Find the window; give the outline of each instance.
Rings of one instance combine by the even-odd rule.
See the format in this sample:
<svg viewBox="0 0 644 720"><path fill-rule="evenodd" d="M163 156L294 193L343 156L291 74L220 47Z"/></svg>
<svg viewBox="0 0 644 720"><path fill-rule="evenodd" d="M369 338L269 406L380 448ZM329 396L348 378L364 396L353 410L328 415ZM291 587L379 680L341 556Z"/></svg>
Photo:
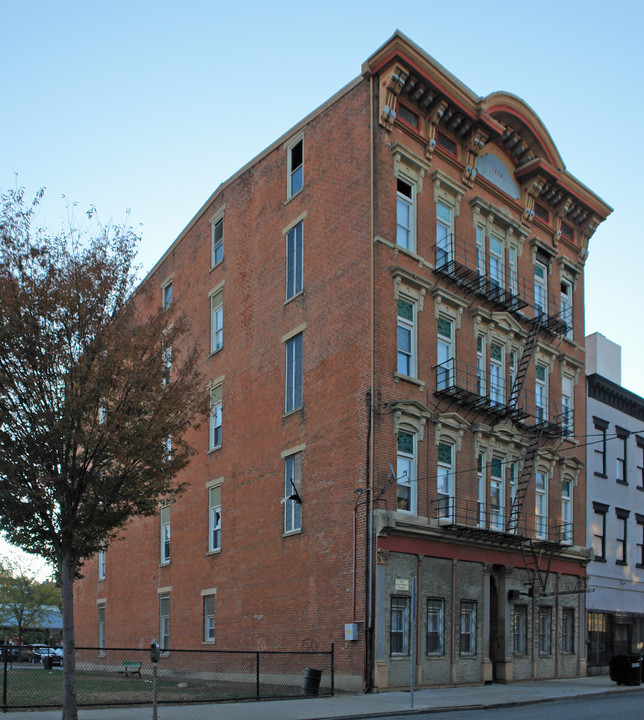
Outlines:
<svg viewBox="0 0 644 720"><path fill-rule="evenodd" d="M636 437L637 451L638 460L637 471L637 477L638 483L637 487L640 489L644 489L644 438Z"/></svg>
<svg viewBox="0 0 644 720"><path fill-rule="evenodd" d="M617 521L616 554L616 564L621 565L627 565L627 522L630 512L631 511L619 508L615 509Z"/></svg>
<svg viewBox="0 0 644 720"><path fill-rule="evenodd" d="M548 537L548 477L547 473L537 471L535 478L535 497L536 535L538 538L545 539Z"/></svg>
<svg viewBox="0 0 644 720"><path fill-rule="evenodd" d="M491 343L490 348L490 400L493 405L503 405L505 402L505 384L504 361L504 354L502 345Z"/></svg>
<svg viewBox="0 0 644 720"><path fill-rule="evenodd" d="M437 323L437 385L438 389L446 389L450 387L454 384L454 361L453 338L453 323L449 320L439 316Z"/></svg>
<svg viewBox="0 0 644 720"><path fill-rule="evenodd" d="M548 403L547 399L548 395L547 390L547 368L543 365L537 365L536 368L535 391L535 414L537 422L543 422L548 419L547 407Z"/></svg>
<svg viewBox="0 0 644 720"><path fill-rule="evenodd" d="M485 457L484 453L479 453L477 457L477 471L478 493L478 523L480 527L486 527L486 517L487 499L486 494L487 490Z"/></svg>
<svg viewBox="0 0 644 720"><path fill-rule="evenodd" d="M438 449L437 484L438 514L438 518L454 518L453 494L453 445L439 442Z"/></svg>
<svg viewBox="0 0 644 720"><path fill-rule="evenodd" d="M416 316L415 307L413 303L400 297L397 302L397 333L398 351L397 370L400 374L411 377L416 377L416 354L415 350L416 342Z"/></svg>
<svg viewBox="0 0 644 720"><path fill-rule="evenodd" d="M476 264L478 274L482 277L485 277L486 273L485 244L485 229L483 226L477 225L476 230L476 251L477 255Z"/></svg>
<svg viewBox="0 0 644 720"><path fill-rule="evenodd" d="M98 555L98 580L104 580L106 576L106 554L105 550L99 550Z"/></svg>
<svg viewBox="0 0 644 720"><path fill-rule="evenodd" d="M574 644L575 612L573 608L564 608L562 611L562 654L574 654L575 649Z"/></svg>
<svg viewBox="0 0 644 720"><path fill-rule="evenodd" d="M513 625L514 655L527 655L527 625L528 609L526 605L515 605L513 611Z"/></svg>
<svg viewBox="0 0 644 720"><path fill-rule="evenodd" d="M415 457L416 443L415 435L409 432L399 431L397 437L397 509L414 513L416 512L416 495L415 472L416 461Z"/></svg>
<svg viewBox="0 0 644 720"><path fill-rule="evenodd" d="M413 127L414 129L418 129L419 125L419 116L414 112L401 103L399 102L397 106L397 117Z"/></svg>
<svg viewBox="0 0 644 720"><path fill-rule="evenodd" d="M636 520L638 526L637 530L638 534L637 550L636 561L636 566L639 568L644 568L644 516L637 513L635 514Z"/></svg>
<svg viewBox="0 0 644 720"><path fill-rule="evenodd" d="M629 433L628 431L622 428L616 427L616 432L617 436L616 441L617 450L616 465L616 481L623 484L627 484L627 440Z"/></svg>
<svg viewBox="0 0 644 720"><path fill-rule="evenodd" d="M160 626L159 625L160 643L160 649L167 651L170 647L170 595L160 595L159 600Z"/></svg>
<svg viewBox="0 0 644 720"><path fill-rule="evenodd" d="M213 267L218 264L223 260L224 223L224 218L222 217L212 224L211 236L212 240L211 257L211 262Z"/></svg>
<svg viewBox="0 0 644 720"><path fill-rule="evenodd" d="M483 398L486 394L486 371L485 348L485 340L483 336L479 335L477 338L477 394Z"/></svg>
<svg viewBox="0 0 644 720"><path fill-rule="evenodd" d="M489 239L489 275L491 286L499 288L504 287L504 262L503 241L497 237L491 235Z"/></svg>
<svg viewBox="0 0 644 720"><path fill-rule="evenodd" d="M437 201L436 254L436 267L440 268L446 265L452 260L453 250L453 208L445 203Z"/></svg>
<svg viewBox="0 0 644 720"><path fill-rule="evenodd" d="M546 606L541 606L539 609L539 655L550 655L552 652L552 607Z"/></svg>
<svg viewBox="0 0 644 720"><path fill-rule="evenodd" d="M290 412L302 406L302 343L303 337L301 332L286 342L286 388L285 411Z"/></svg>
<svg viewBox="0 0 644 720"><path fill-rule="evenodd" d="M221 499L222 485L217 485L208 489L209 511L209 530L208 551L213 552L221 549L222 507Z"/></svg>
<svg viewBox="0 0 644 720"><path fill-rule="evenodd" d="M163 351L163 355L164 373L163 371L162 385L165 387L171 383L172 377L172 347L168 347Z"/></svg>
<svg viewBox="0 0 644 720"><path fill-rule="evenodd" d="M285 474L284 497L284 532L287 533L301 530L302 506L301 494L302 486L302 453L301 452L285 457L284 462Z"/></svg>
<svg viewBox="0 0 644 720"><path fill-rule="evenodd" d="M598 502L593 502L594 517L593 518L593 548L595 556L595 560L606 562L606 516L609 506Z"/></svg>
<svg viewBox="0 0 644 720"><path fill-rule="evenodd" d="M510 509L513 505L516 497L518 484L518 461L511 461L508 466L509 483L510 501ZM515 532L516 528L515 528L510 531Z"/></svg>
<svg viewBox="0 0 644 720"><path fill-rule="evenodd" d="M573 397L573 382L572 378L563 375L562 380L562 397L561 401L562 409L562 427L568 436L574 433Z"/></svg>
<svg viewBox="0 0 644 720"><path fill-rule="evenodd" d="M204 635L204 642L209 643L214 643L215 639L215 594L210 594L203 596Z"/></svg>
<svg viewBox="0 0 644 720"><path fill-rule="evenodd" d="M415 253L415 186L410 182L398 176L397 181L397 224L396 243L401 247Z"/></svg>
<svg viewBox="0 0 644 720"><path fill-rule="evenodd" d="M410 597L402 597L392 596L391 601L390 655L409 655L410 651Z"/></svg>
<svg viewBox="0 0 644 720"><path fill-rule="evenodd" d="M215 353L223 347L223 291L221 290L211 297L211 345L210 352Z"/></svg>
<svg viewBox="0 0 644 720"><path fill-rule="evenodd" d="M572 493L572 483L569 481L562 481L562 495L561 516L562 524L561 541L567 544L572 544L573 538L573 516Z"/></svg>
<svg viewBox="0 0 644 720"><path fill-rule="evenodd" d="M510 380L510 384L511 392L514 387L517 375L517 354L516 350L511 350L509 354L509 366Z"/></svg>
<svg viewBox="0 0 644 720"><path fill-rule="evenodd" d="M286 233L286 300L290 299L302 291L303 285L303 222L301 221Z"/></svg>
<svg viewBox="0 0 644 720"><path fill-rule="evenodd" d="M456 142L439 131L436 131L436 142L438 146L446 150L451 154L455 156L457 155L457 144Z"/></svg>
<svg viewBox="0 0 644 720"><path fill-rule="evenodd" d="M534 212L536 217L545 222L548 222L549 216L547 209L543 206L538 203L535 203L534 208Z"/></svg>
<svg viewBox="0 0 644 720"><path fill-rule="evenodd" d="M222 425L223 421L222 414L222 384L210 388L210 405L209 450L214 450L222 446Z"/></svg>
<svg viewBox="0 0 644 720"><path fill-rule="evenodd" d="M161 535L160 539L161 545L161 563L166 564L170 562L170 549L171 551L170 542L171 529L170 524L170 505L163 505L160 510L160 517Z"/></svg>
<svg viewBox="0 0 644 720"><path fill-rule="evenodd" d="M476 634L477 627L476 610L476 602L472 601L461 601L460 610L460 651L461 655L475 655L477 651Z"/></svg>
<svg viewBox="0 0 644 720"><path fill-rule="evenodd" d="M569 340L573 338L573 315L572 294L573 288L572 283L568 280L562 278L561 285L561 320L566 323L567 327L566 336Z"/></svg>
<svg viewBox="0 0 644 720"><path fill-rule="evenodd" d="M172 302L173 296L173 287L172 282L168 282L163 287L162 292L162 296L163 308L167 310L170 306Z"/></svg>
<svg viewBox="0 0 644 720"><path fill-rule="evenodd" d="M502 459L496 457L492 457L490 466L491 468L490 491L490 528L500 531L504 529L504 506L505 492L503 476L503 463Z"/></svg>
<svg viewBox="0 0 644 720"><path fill-rule="evenodd" d="M605 478L607 475L606 450L607 434L609 423L596 417L592 417L597 437L592 440L594 446L595 464L595 474Z"/></svg>
<svg viewBox="0 0 644 720"><path fill-rule="evenodd" d="M444 655L444 600L441 598L427 598L427 655Z"/></svg>
<svg viewBox="0 0 644 720"><path fill-rule="evenodd" d="M547 268L542 262L536 261L534 267L534 301L535 309L537 314L547 314Z"/></svg>
<svg viewBox="0 0 644 720"><path fill-rule="evenodd" d="M570 241L574 241L574 232L571 226L567 225L568 224L561 222L561 235Z"/></svg>
<svg viewBox="0 0 644 720"><path fill-rule="evenodd" d="M97 605L98 617L98 649L104 651L106 644L106 631L105 610L106 604L102 603Z"/></svg>
<svg viewBox="0 0 644 720"><path fill-rule="evenodd" d="M517 249L510 247L508 249L509 279L509 289L514 295L518 295L518 281L517 258Z"/></svg>
<svg viewBox="0 0 644 720"><path fill-rule="evenodd" d="M288 198L299 192L303 186L303 140L300 139L288 149Z"/></svg>

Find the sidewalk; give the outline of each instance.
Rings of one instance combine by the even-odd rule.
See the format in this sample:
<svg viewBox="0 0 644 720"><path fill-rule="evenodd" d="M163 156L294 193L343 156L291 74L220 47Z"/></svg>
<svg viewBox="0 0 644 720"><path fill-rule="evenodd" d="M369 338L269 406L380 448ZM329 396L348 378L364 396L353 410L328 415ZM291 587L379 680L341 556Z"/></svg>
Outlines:
<svg viewBox="0 0 644 720"><path fill-rule="evenodd" d="M269 720L337 720L351 718L371 718L389 714L412 715L421 712L455 709L478 709L525 704L609 693L644 691L644 686L618 686L606 675L592 677L467 687L423 689L414 693L414 709L410 707L410 692L392 692L375 694L339 694L333 697L242 703L203 705L158 706L158 720ZM84 709L79 711L79 720L151 720L152 711L150 706L134 708ZM61 710L8 712L6 716L8 720L60 720Z"/></svg>

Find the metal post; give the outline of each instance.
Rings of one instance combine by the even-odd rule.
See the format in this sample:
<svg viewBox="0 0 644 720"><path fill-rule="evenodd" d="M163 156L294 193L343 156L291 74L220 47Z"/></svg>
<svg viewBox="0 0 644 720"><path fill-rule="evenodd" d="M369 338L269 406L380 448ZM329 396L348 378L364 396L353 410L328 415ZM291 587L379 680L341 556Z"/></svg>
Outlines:
<svg viewBox="0 0 644 720"><path fill-rule="evenodd" d="M411 680L410 685L410 707L414 709L414 695L416 651L416 584L417 578L413 575L412 580L411 611L411 653L410 657L411 661L411 671L410 676Z"/></svg>
<svg viewBox="0 0 644 720"><path fill-rule="evenodd" d="M256 653L256 696L257 700L260 700L260 653L258 650Z"/></svg>
<svg viewBox="0 0 644 720"><path fill-rule="evenodd" d="M8 650L6 642L3 649L3 712L6 713L7 711L7 691L8 671L7 673L8 665ZM20 645L18 648L19 658L20 656Z"/></svg>
<svg viewBox="0 0 644 720"><path fill-rule="evenodd" d="M153 711L152 720L157 720L157 663L153 661L152 680L153 702Z"/></svg>

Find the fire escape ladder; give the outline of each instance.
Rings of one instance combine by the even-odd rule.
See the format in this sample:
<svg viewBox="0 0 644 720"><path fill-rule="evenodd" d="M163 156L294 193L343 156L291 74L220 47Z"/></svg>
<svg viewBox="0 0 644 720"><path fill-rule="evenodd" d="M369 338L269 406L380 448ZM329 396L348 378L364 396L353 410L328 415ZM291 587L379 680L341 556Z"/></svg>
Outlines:
<svg viewBox="0 0 644 720"><path fill-rule="evenodd" d="M510 512L510 516L507 523L507 532L512 533L517 532L525 498L533 473L535 462L542 439L543 429L543 425L536 427L532 436L532 440L525 453L521 473L517 482L517 486Z"/></svg>
<svg viewBox="0 0 644 720"><path fill-rule="evenodd" d="M510 395L509 405L512 409L516 409L517 403L526 378L528 368L534 354L539 333L543 323L544 316L539 313L532 319L518 366L516 376L513 383Z"/></svg>
<svg viewBox="0 0 644 720"><path fill-rule="evenodd" d="M547 550L543 545L538 545L529 537L521 546L524 564L528 577L529 594L534 597L547 594L547 586L553 553L553 546L549 547L547 567L541 568L541 560Z"/></svg>

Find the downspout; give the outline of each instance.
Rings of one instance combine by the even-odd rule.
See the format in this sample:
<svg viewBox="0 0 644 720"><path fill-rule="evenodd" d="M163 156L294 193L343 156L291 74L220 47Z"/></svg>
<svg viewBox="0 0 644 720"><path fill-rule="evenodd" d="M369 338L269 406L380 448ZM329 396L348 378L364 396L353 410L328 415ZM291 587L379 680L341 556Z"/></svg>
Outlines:
<svg viewBox="0 0 644 720"><path fill-rule="evenodd" d="M374 654L374 544L374 507L373 503L374 469L374 403L375 367L375 262L374 241L375 219L374 158L374 87L373 74L369 80L370 143L370 226L369 230L370 260L370 373L368 399L368 452L366 473L367 547L367 586L366 590L367 618L365 629L365 662L363 691L368 692L373 688Z"/></svg>

